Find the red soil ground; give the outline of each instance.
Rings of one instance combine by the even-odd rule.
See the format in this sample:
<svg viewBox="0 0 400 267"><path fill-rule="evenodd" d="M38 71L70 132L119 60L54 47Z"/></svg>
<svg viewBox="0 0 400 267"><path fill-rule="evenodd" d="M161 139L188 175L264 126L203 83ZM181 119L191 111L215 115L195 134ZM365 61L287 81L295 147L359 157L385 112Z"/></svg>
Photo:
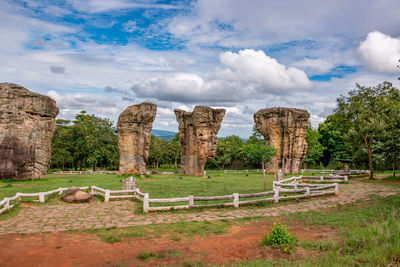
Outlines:
<svg viewBox="0 0 400 267"><path fill-rule="evenodd" d="M317 253L313 251L306 251L299 248L295 254L291 255L283 253L277 249L261 247L260 242L264 235L270 231L271 223L265 219L256 222L244 223L240 226L232 226L231 231L226 234L182 241L174 241L162 238L152 240L141 238L125 238L120 243L111 244L103 242L94 234L81 234L61 232L26 235L9 234L0 236L0 266L133 266L145 266L174 265L200 262L204 264L230 264L236 261L255 259L299 258ZM302 225L291 222L288 230L302 240L330 240L335 239L335 232L331 229L310 229ZM173 255L162 258L153 258L145 261L138 258L141 251L149 251L160 254L168 252Z"/></svg>

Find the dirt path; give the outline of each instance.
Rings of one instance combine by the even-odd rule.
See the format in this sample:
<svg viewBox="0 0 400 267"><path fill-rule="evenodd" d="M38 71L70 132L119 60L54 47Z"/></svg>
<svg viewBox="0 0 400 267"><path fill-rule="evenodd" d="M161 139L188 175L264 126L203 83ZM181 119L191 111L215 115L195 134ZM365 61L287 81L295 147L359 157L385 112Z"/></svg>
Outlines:
<svg viewBox="0 0 400 267"><path fill-rule="evenodd" d="M144 225L160 223L170 223L186 221L199 221L242 218L247 217L265 217L278 216L282 214L311 210L316 210L372 198L375 196L383 196L395 194L400 192L400 188L397 188L374 183L364 183L354 179L350 184L344 184L340 185L340 192L338 196L315 198L300 201L299 203L281 204L275 206L264 208L218 209L202 211L197 211L181 213L166 213L134 214L133 202L129 201L115 201L108 203L99 202L90 204L56 205L33 205L24 204L22 209L17 216L4 221L0 221L0 234L21 233L56 232L69 230L118 227L125 227L137 225Z"/></svg>
<svg viewBox="0 0 400 267"><path fill-rule="evenodd" d="M283 253L279 250L270 248L264 248L260 246L260 241L270 228L270 221L262 220L255 223L250 223L240 226L232 226L231 231L227 234L183 241L173 241L160 238L151 240L140 238L124 238L122 242L111 244L103 242L93 234L49 233L33 235L23 235L13 234L3 235L0 241L0 246L7 249L0 249L0 266L157 266L168 265L175 266L179 264L186 266L200 262L204 264L229 264L235 261L255 259L274 259L287 258L298 259L304 256L317 253L300 249L293 255ZM330 229L306 229L300 225L288 229L301 240L311 240L322 239L327 240L335 238L334 232ZM161 258L150 258L146 260L140 259L139 254L144 251L150 251L159 255L165 255Z"/></svg>

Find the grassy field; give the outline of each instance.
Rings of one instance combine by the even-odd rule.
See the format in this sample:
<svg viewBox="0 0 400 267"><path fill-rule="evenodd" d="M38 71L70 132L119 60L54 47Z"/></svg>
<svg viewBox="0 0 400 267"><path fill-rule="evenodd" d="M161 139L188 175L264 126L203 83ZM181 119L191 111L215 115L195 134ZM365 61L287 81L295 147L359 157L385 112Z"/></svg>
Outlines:
<svg viewBox="0 0 400 267"><path fill-rule="evenodd" d="M217 174L212 174L210 179L208 178L189 176L182 176L178 174L166 175L150 175L146 178L138 178L138 185L141 190L150 194L151 198L185 197L189 195L202 196L208 196L225 195L235 193L242 193L263 192L263 178L262 174L256 173L250 173L248 177L244 174ZM60 187L83 186L88 186L95 185L105 189L118 190L122 189L121 179L125 178L117 175L103 174L97 174L91 175L87 174L77 175L61 175L51 174L42 179L23 181L4 181L0 182L0 200L6 197L14 196L17 192L30 193L49 191ZM272 190L273 175L267 175L267 190Z"/></svg>

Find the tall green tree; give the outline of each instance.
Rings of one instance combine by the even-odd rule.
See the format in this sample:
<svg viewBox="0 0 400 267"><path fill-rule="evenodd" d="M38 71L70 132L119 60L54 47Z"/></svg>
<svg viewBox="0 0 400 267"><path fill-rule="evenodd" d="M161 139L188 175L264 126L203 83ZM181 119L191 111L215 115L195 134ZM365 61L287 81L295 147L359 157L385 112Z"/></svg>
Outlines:
<svg viewBox="0 0 400 267"><path fill-rule="evenodd" d="M322 137L317 130L313 129L309 123L306 134L306 139L308 146L305 158L303 160L303 164L310 166L314 166L319 165L320 161L321 157L322 158L325 147L322 146L319 140Z"/></svg>
<svg viewBox="0 0 400 267"><path fill-rule="evenodd" d="M232 164L232 163L241 161L242 159L243 140L238 136L233 135L225 138L219 138L216 156L208 161L218 167L221 171L228 165Z"/></svg>
<svg viewBox="0 0 400 267"><path fill-rule="evenodd" d="M350 91L347 96L342 96L337 99L338 108L334 111L343 124L349 125L349 130L347 134L348 140L353 140L363 143L368 155L368 164L370 172L370 179L373 179L374 170L373 169L373 161L372 157L373 151L373 142L378 135L381 134L385 127L385 118L384 114L386 105L385 104L390 94L390 92L393 88L391 83L385 82L373 87L367 87L356 84L356 89Z"/></svg>
<svg viewBox="0 0 400 267"><path fill-rule="evenodd" d="M105 166L110 166L117 167L119 162L118 141L118 137L116 132L113 128L112 122L106 119L87 114L85 111L81 111L75 118L73 122L62 120L57 120L57 129L52 141L52 146L53 150L52 155L51 162L59 162L62 168L67 164L72 164L77 171L78 166L81 171L85 165L91 165L95 171L98 165Z"/></svg>
<svg viewBox="0 0 400 267"><path fill-rule="evenodd" d="M243 149L243 152L248 162L254 164L261 164L263 172L264 184L264 191L266 191L266 183L265 166L267 162L271 160L272 156L274 156L276 152L275 151L273 147L269 146L253 144L249 144L251 145L245 145Z"/></svg>
<svg viewBox="0 0 400 267"><path fill-rule="evenodd" d="M56 122L57 127L52 139L52 151L50 163L52 166L56 166L61 169L65 171L67 164L72 164L73 160L70 147L71 146L70 131L70 125L71 121L67 120L59 119Z"/></svg>
<svg viewBox="0 0 400 267"><path fill-rule="evenodd" d="M319 124L318 131L320 136L319 140L322 146L324 147L323 154L320 160L325 167L334 159L351 159L351 155L346 145L344 140L344 136L348 131L349 124L343 124L338 118L337 114L333 114L328 116L326 120L323 123Z"/></svg>

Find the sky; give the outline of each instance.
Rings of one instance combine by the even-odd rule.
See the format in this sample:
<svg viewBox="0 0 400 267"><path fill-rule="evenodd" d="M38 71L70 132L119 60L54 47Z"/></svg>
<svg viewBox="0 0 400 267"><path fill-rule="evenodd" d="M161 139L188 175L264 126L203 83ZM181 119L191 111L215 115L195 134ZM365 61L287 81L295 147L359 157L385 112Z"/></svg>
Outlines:
<svg viewBox="0 0 400 267"><path fill-rule="evenodd" d="M152 128L178 132L178 126L173 110L177 108L191 111L197 104L227 109L219 136L237 135L246 139L251 133L254 113L264 108L281 106L308 109L313 127L317 127L335 108L337 98L355 88L355 82L365 86L374 86L387 80L400 89L398 62L400 58L400 0L296 0L200 0L196 1L112 0L0 0L0 82L11 82L54 98L61 111L57 118L72 119L82 110L117 122L119 115L127 106L147 101L157 104L157 116Z"/></svg>

